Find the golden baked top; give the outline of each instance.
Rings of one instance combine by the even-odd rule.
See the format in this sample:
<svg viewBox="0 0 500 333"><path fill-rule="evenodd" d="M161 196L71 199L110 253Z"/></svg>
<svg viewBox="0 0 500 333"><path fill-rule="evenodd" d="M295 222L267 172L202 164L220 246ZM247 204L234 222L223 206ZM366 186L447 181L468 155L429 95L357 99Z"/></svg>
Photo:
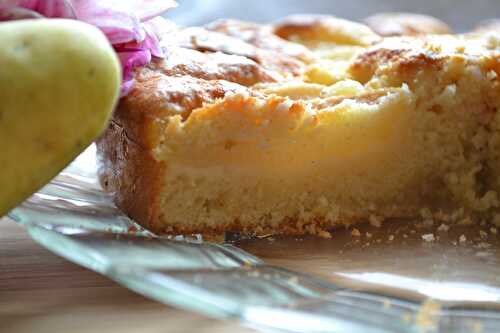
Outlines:
<svg viewBox="0 0 500 333"><path fill-rule="evenodd" d="M181 28L167 21L155 19L155 29L166 52L165 59L155 61L137 73L135 88L121 103L115 117L115 122L120 122L120 117L132 117L138 121L146 119L157 127L157 119L179 115L184 122L195 109L214 103L236 93L267 99L283 98L300 103L305 111L315 113L339 104L347 99L354 103L373 103L399 89L416 90L422 82L438 82L441 88L455 83L464 75L481 75L488 78L493 86L499 86L500 64L500 35L493 29L461 35L437 35L448 31L447 26L432 18L413 15L406 26L389 34L418 35L414 36L382 37L366 25L329 16L307 15L295 15L269 25L263 25L233 20L220 20L203 27ZM383 14L366 20L376 30L381 32L384 19L398 18L392 21L392 28L406 19L408 14ZM418 31L411 25L418 25ZM437 33L430 36L427 32Z"/></svg>

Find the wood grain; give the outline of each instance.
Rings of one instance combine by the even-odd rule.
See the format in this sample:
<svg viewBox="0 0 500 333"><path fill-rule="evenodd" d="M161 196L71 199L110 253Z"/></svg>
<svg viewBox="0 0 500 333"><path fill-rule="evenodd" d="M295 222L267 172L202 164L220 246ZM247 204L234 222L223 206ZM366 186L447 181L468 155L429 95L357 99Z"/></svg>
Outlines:
<svg viewBox="0 0 500 333"><path fill-rule="evenodd" d="M255 331L243 327L234 322L213 320L196 314L168 307L134 293L106 278L98 274L69 262L53 254L31 240L23 228L7 218L2 218L0 222L0 332L70 332L74 333L85 332L201 332L223 332L250 333Z"/></svg>

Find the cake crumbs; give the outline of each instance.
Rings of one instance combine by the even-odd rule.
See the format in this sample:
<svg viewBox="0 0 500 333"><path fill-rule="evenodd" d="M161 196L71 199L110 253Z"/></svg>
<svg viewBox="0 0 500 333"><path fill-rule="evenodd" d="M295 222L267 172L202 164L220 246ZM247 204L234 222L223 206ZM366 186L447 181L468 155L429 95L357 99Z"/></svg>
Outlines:
<svg viewBox="0 0 500 333"><path fill-rule="evenodd" d="M459 238L459 243L461 244L466 243L467 239L465 235L463 233Z"/></svg>
<svg viewBox="0 0 500 333"><path fill-rule="evenodd" d="M394 234L393 236L392 234L388 236L388 241L390 241L390 242L394 240Z"/></svg>
<svg viewBox="0 0 500 333"><path fill-rule="evenodd" d="M404 239L408 238L408 235L406 234L401 235L404 237L402 238L406 238Z"/></svg>
<svg viewBox="0 0 500 333"><path fill-rule="evenodd" d="M434 234L430 233L428 234L424 234L421 236L423 240L427 242L431 242L435 241L435 239Z"/></svg>
<svg viewBox="0 0 500 333"><path fill-rule="evenodd" d="M418 226L422 228L429 228L433 226L434 226L434 220L432 219L427 219L423 221L418 225Z"/></svg>
<svg viewBox="0 0 500 333"><path fill-rule="evenodd" d="M403 321L405 321L407 323L411 323L412 319L412 317L411 313L407 312L405 312L402 316Z"/></svg>
<svg viewBox="0 0 500 333"><path fill-rule="evenodd" d="M480 230L479 232L480 238L484 239L488 237L487 231L486 233L484 230Z"/></svg>
<svg viewBox="0 0 500 333"><path fill-rule="evenodd" d="M428 208L421 208L419 212L421 217L424 219L432 219L432 213L430 209Z"/></svg>
<svg viewBox="0 0 500 333"><path fill-rule="evenodd" d="M496 235L497 233L497 229L498 228L492 227L489 229L492 234Z"/></svg>
<svg viewBox="0 0 500 333"><path fill-rule="evenodd" d="M360 237L361 235L360 231L358 230L360 229L355 228L353 230L352 228L351 235L355 237Z"/></svg>
<svg viewBox="0 0 500 333"><path fill-rule="evenodd" d="M382 223L381 219L376 216L372 214L372 215L369 216L369 221L370 225L378 228L381 227Z"/></svg>
<svg viewBox="0 0 500 333"><path fill-rule="evenodd" d="M449 226L443 223L437 228L437 231L442 232L448 232L450 228Z"/></svg>
<svg viewBox="0 0 500 333"><path fill-rule="evenodd" d="M470 328L472 333L479 333L483 332L483 324L482 326L481 322L470 322L472 323L468 323L468 325Z"/></svg>
<svg viewBox="0 0 500 333"><path fill-rule="evenodd" d="M371 238L372 236L372 234L368 232L367 231L365 235L367 238Z"/></svg>
<svg viewBox="0 0 500 333"><path fill-rule="evenodd" d="M481 242L477 244L473 247L477 248L482 249L487 249L491 247L491 244L485 242Z"/></svg>
<svg viewBox="0 0 500 333"><path fill-rule="evenodd" d="M439 315L441 311L441 305L435 301L431 300L426 300L420 307L416 315L415 320L417 326L425 332L436 329L438 324L439 319Z"/></svg>
<svg viewBox="0 0 500 333"><path fill-rule="evenodd" d="M473 223L472 219L469 217L467 217L462 219L457 222L458 225L472 225Z"/></svg>
<svg viewBox="0 0 500 333"><path fill-rule="evenodd" d="M319 231L318 231L317 235L322 238L327 239L331 239L332 237L331 233L325 230L321 230Z"/></svg>
<svg viewBox="0 0 500 333"><path fill-rule="evenodd" d="M496 214L493 219L492 223L497 227L500 227L500 214Z"/></svg>

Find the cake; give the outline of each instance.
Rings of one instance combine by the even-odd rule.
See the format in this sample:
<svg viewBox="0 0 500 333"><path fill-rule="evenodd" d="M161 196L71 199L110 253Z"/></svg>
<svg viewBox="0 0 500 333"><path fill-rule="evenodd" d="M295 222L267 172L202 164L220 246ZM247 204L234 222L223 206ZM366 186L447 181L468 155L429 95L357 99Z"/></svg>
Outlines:
<svg viewBox="0 0 500 333"><path fill-rule="evenodd" d="M193 234L216 235L228 231L254 235L277 234L312 234L327 236L330 229L373 220L414 219L427 214L446 221L457 220L499 222L500 154L500 37L491 31L459 35L420 34L409 36L383 37L365 25L329 16L298 15L265 25L233 20L220 20L203 27L182 28L159 20L155 29L167 54L164 60L154 62L136 73L136 83L130 94L122 99L107 130L97 143L100 180L104 188L111 193L118 207L143 226L158 234Z"/></svg>

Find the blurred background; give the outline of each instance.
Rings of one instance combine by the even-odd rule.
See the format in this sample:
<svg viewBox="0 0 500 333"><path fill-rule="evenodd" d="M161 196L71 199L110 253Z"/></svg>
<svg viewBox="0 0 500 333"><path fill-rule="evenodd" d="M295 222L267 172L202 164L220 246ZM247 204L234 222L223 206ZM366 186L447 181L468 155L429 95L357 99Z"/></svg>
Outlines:
<svg viewBox="0 0 500 333"><path fill-rule="evenodd" d="M427 14L440 18L450 25L456 31L466 31L482 20L500 17L500 0L178 0L179 7L167 13L167 17L182 25L201 25L219 18L225 18L229 17L260 22L268 22L289 14L302 13L312 13L329 14L350 19L359 20L374 13L385 11L403 11Z"/></svg>

